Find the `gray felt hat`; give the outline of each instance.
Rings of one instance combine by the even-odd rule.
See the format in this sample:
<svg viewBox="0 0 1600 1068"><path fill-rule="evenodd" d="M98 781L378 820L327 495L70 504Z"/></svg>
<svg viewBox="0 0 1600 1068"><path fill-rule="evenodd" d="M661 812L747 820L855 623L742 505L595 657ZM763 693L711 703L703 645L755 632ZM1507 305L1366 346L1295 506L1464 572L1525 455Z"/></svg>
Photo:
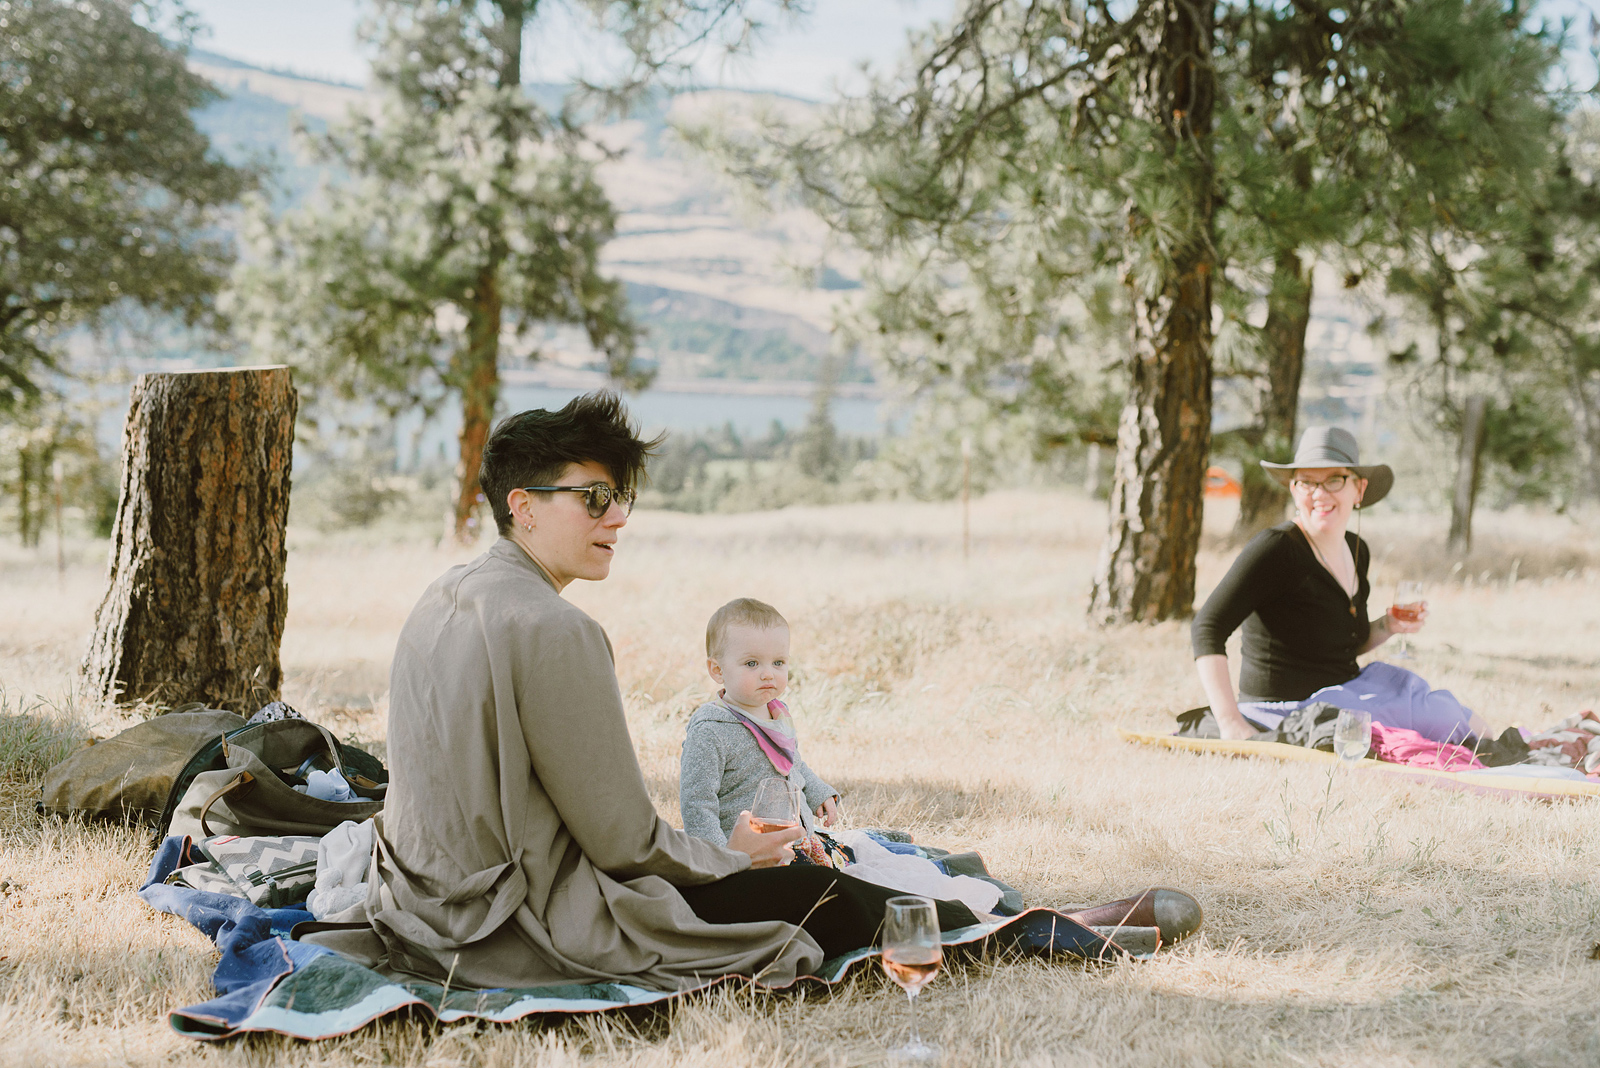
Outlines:
<svg viewBox="0 0 1600 1068"><path fill-rule="evenodd" d="M1261 467L1280 484L1288 486L1296 469L1346 467L1369 484L1359 507L1369 507L1382 499L1392 489L1394 478L1392 469L1386 465L1360 465L1359 460L1359 446L1353 434L1343 428L1318 426L1307 428L1301 438L1292 461L1282 464L1260 461Z"/></svg>

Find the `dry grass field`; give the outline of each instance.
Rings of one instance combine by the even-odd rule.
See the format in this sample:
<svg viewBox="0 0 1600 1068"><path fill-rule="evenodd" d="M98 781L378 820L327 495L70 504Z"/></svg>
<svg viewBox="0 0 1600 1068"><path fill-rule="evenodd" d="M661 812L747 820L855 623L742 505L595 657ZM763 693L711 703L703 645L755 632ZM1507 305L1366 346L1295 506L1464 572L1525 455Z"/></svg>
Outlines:
<svg viewBox="0 0 1600 1068"><path fill-rule="evenodd" d="M1103 523L1103 507L1070 495L992 495L975 504L973 555L963 561L955 506L879 504L734 516L635 515L609 581L569 591L611 633L641 761L660 809L676 821L676 761L684 721L706 690L700 642L708 612L735 595L771 600L795 623L796 713L810 763L843 789L853 823L905 827L931 843L978 850L1034 903L1088 902L1158 883L1189 889L1208 912L1202 935L1155 960L1102 967L1028 961L970 962L939 978L923 997L923 1031L945 1046L949 1066L1600 1065L1600 806L1498 801L1304 766L1145 750L1118 742L1114 727L1165 728L1172 713L1201 702L1182 624L1099 631L1082 617ZM0 1063L23 1065L715 1065L719 1068L874 1065L906 1025L905 999L876 972L864 971L832 992L774 996L728 991L688 999L666 1013L479 1028L392 1022L315 1046L262 1037L209 1047L174 1036L163 1013L208 997L215 950L184 922L151 912L134 894L150 856L140 833L39 821L31 811L39 759L9 764L0 803ZM1482 516L1476 557L1453 571L1434 520L1379 510L1366 519L1380 607L1396 577L1433 577L1432 618L1413 666L1500 725L1539 725L1600 701L1600 542L1594 523L1553 516ZM330 536L297 530L292 540L287 700L344 735L382 742L387 663L395 634L420 589L463 554L367 534ZM69 688L102 584L104 546L77 545L60 579L52 555L0 549L0 680L9 712L58 710L105 734L116 724L73 703ZM1200 586L1206 592L1228 564L1223 513L1211 515Z"/></svg>

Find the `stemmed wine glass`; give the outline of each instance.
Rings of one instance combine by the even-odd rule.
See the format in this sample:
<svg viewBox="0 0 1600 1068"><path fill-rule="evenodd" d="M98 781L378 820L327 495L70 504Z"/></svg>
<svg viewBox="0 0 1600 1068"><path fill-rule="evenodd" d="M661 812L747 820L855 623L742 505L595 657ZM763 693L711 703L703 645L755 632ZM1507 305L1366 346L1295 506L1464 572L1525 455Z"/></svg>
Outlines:
<svg viewBox="0 0 1600 1068"><path fill-rule="evenodd" d="M1423 583L1415 581L1408 580L1397 583L1394 599L1389 611L1392 617L1397 620L1410 623L1419 621L1426 606ZM1408 636L1402 633L1396 658L1404 660L1414 659Z"/></svg>
<svg viewBox="0 0 1600 1068"><path fill-rule="evenodd" d="M1347 709L1340 712L1334 731L1334 742L1335 752L1346 765L1352 765L1363 758L1370 749L1372 728L1371 715L1368 711Z"/></svg>
<svg viewBox="0 0 1600 1068"><path fill-rule="evenodd" d="M942 962L942 948L935 905L930 899L918 896L898 896L887 900L882 941L882 963L889 977L906 991L911 1007L911 1028L908 1043L889 1051L890 1063L928 1064L937 1061L940 1055L940 1047L923 1042L918 1031L915 1004L919 991L936 976Z"/></svg>
<svg viewBox="0 0 1600 1068"><path fill-rule="evenodd" d="M786 778L771 776L761 779L751 810L750 826L759 833L771 833L798 826L800 822L799 810L797 798L799 793Z"/></svg>

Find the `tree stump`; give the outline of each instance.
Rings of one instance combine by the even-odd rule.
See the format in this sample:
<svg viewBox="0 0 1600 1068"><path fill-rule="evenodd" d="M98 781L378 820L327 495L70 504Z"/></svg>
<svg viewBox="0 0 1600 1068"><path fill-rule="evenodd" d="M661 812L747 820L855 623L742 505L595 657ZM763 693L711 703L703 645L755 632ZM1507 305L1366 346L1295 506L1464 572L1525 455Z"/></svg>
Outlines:
<svg viewBox="0 0 1600 1068"><path fill-rule="evenodd" d="M108 590L97 612L95 630L82 670L90 696L121 703L178 704L195 700L248 715L280 694L280 647L287 607L285 538L297 396L287 367L142 374L133 388L125 427L120 495L108 565Z"/></svg>

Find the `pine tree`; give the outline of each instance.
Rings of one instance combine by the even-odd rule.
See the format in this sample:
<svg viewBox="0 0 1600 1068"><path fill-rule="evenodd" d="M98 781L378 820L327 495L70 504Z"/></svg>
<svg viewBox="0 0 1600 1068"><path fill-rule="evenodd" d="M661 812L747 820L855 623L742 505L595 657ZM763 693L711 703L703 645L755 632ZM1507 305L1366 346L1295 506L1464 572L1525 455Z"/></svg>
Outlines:
<svg viewBox="0 0 1600 1068"><path fill-rule="evenodd" d="M1515 9L1476 0L1437 0L1406 4L1379 1L1322 8L1304 4L1233 8L1227 35L1242 44L1228 80L1228 130L1218 147L1227 203L1221 214L1232 278L1266 275L1266 320L1239 370L1257 380L1257 422L1243 432L1244 487L1236 535L1241 540L1281 517L1286 496L1254 461L1286 457L1293 447L1316 260L1333 259L1353 285L1369 274L1382 283L1402 250L1427 233L1459 233L1489 184L1509 190L1533 179L1552 137L1555 103L1545 84L1559 53L1545 28L1523 26Z"/></svg>
<svg viewBox="0 0 1600 1068"><path fill-rule="evenodd" d="M1103 620L1153 620L1184 614L1193 600L1203 472L1210 445L1212 312L1216 259L1212 146L1216 80L1214 7L1188 0L1145 0L1128 12L1104 3L971 0L950 25L922 36L900 74L875 84L863 99L842 101L821 126L800 130L770 121L759 139L699 130L697 140L720 155L731 170L778 196L796 193L871 257L860 331L894 370L925 381L952 380L999 408L1058 405L1051 437L1064 439L1075 424L1105 419L1107 387L1122 386L1111 523L1091 610Z"/></svg>
<svg viewBox="0 0 1600 1068"><path fill-rule="evenodd" d="M320 157L349 178L329 182L312 205L278 218L265 200L255 205L251 261L237 275L242 315L257 347L308 370L310 384L393 411L419 407L429 414L448 397L458 398L462 415L451 526L458 539L473 537L479 509L478 467L499 396L499 351L507 327L522 337L537 323L581 324L615 382L634 388L646 380L632 362L637 333L621 285L600 273L599 254L615 230L615 213L594 172L605 151L586 137L577 106L585 102L593 114L632 107L653 84L685 74L707 50L744 50L761 26L757 9L787 12L793 0L377 0L365 33L378 50L371 81L382 102L378 116L356 117L313 142ZM557 114L540 107L522 85L523 41L537 15L557 6L590 19L620 47L626 66L606 84L589 84Z"/></svg>
<svg viewBox="0 0 1600 1068"><path fill-rule="evenodd" d="M207 138L195 126L190 113L216 97L213 87L185 67L185 26L162 26L170 41L150 25L151 5L103 0L0 0L0 413L40 397L40 376L56 366L62 333L128 302L196 324L212 315L214 297L233 259L232 247L216 230L221 212L245 190L251 177L216 157Z"/></svg>
<svg viewBox="0 0 1600 1068"><path fill-rule="evenodd" d="M459 397L461 422L452 526L457 538L474 536L479 504L478 469L499 394L499 355L506 326L523 333L538 322L581 323L617 378L629 375L635 333L620 285L599 273L599 252L614 230L615 216L574 125L543 110L522 87L522 35L538 0L418 4L381 0L367 32L379 48L372 81L382 103L378 115L353 117L314 142L322 159L348 173L348 180L330 181L312 204L275 219L265 201L257 204L252 259L237 279L257 346L309 370L314 383L331 384L342 397L378 401L393 410Z"/></svg>
<svg viewBox="0 0 1600 1068"><path fill-rule="evenodd" d="M872 257L859 329L894 369L919 380L956 382L997 409L1053 404L1062 426L1094 431L1106 383L1120 380L1124 391L1108 536L1090 610L1102 621L1159 620L1192 610L1202 479L1209 451L1214 355L1226 372L1273 373L1271 418L1254 447L1276 449L1291 435L1310 303L1310 258L1331 242L1391 247L1415 220L1411 199L1437 180L1464 194L1472 172L1434 144L1487 124L1503 133L1527 114L1525 86L1502 122L1457 115L1461 109L1507 102L1486 67L1526 53L1495 50L1517 38L1515 10L1458 0L1382 0L1325 7L1312 3L1257 5L1147 0L1131 7L1073 0L968 0L951 23L922 35L902 68L809 129L768 119L757 138L738 132L696 134L732 171L775 196L797 195ZM1437 35L1460 34L1462 19L1512 27L1483 45L1471 70L1443 70L1464 48ZM1408 49L1384 50L1396 26L1414 29ZM1266 328L1248 327L1249 305L1266 298ZM1488 95L1441 92L1471 86L1476 71ZM1103 340L1119 321L1127 332L1114 349Z"/></svg>

